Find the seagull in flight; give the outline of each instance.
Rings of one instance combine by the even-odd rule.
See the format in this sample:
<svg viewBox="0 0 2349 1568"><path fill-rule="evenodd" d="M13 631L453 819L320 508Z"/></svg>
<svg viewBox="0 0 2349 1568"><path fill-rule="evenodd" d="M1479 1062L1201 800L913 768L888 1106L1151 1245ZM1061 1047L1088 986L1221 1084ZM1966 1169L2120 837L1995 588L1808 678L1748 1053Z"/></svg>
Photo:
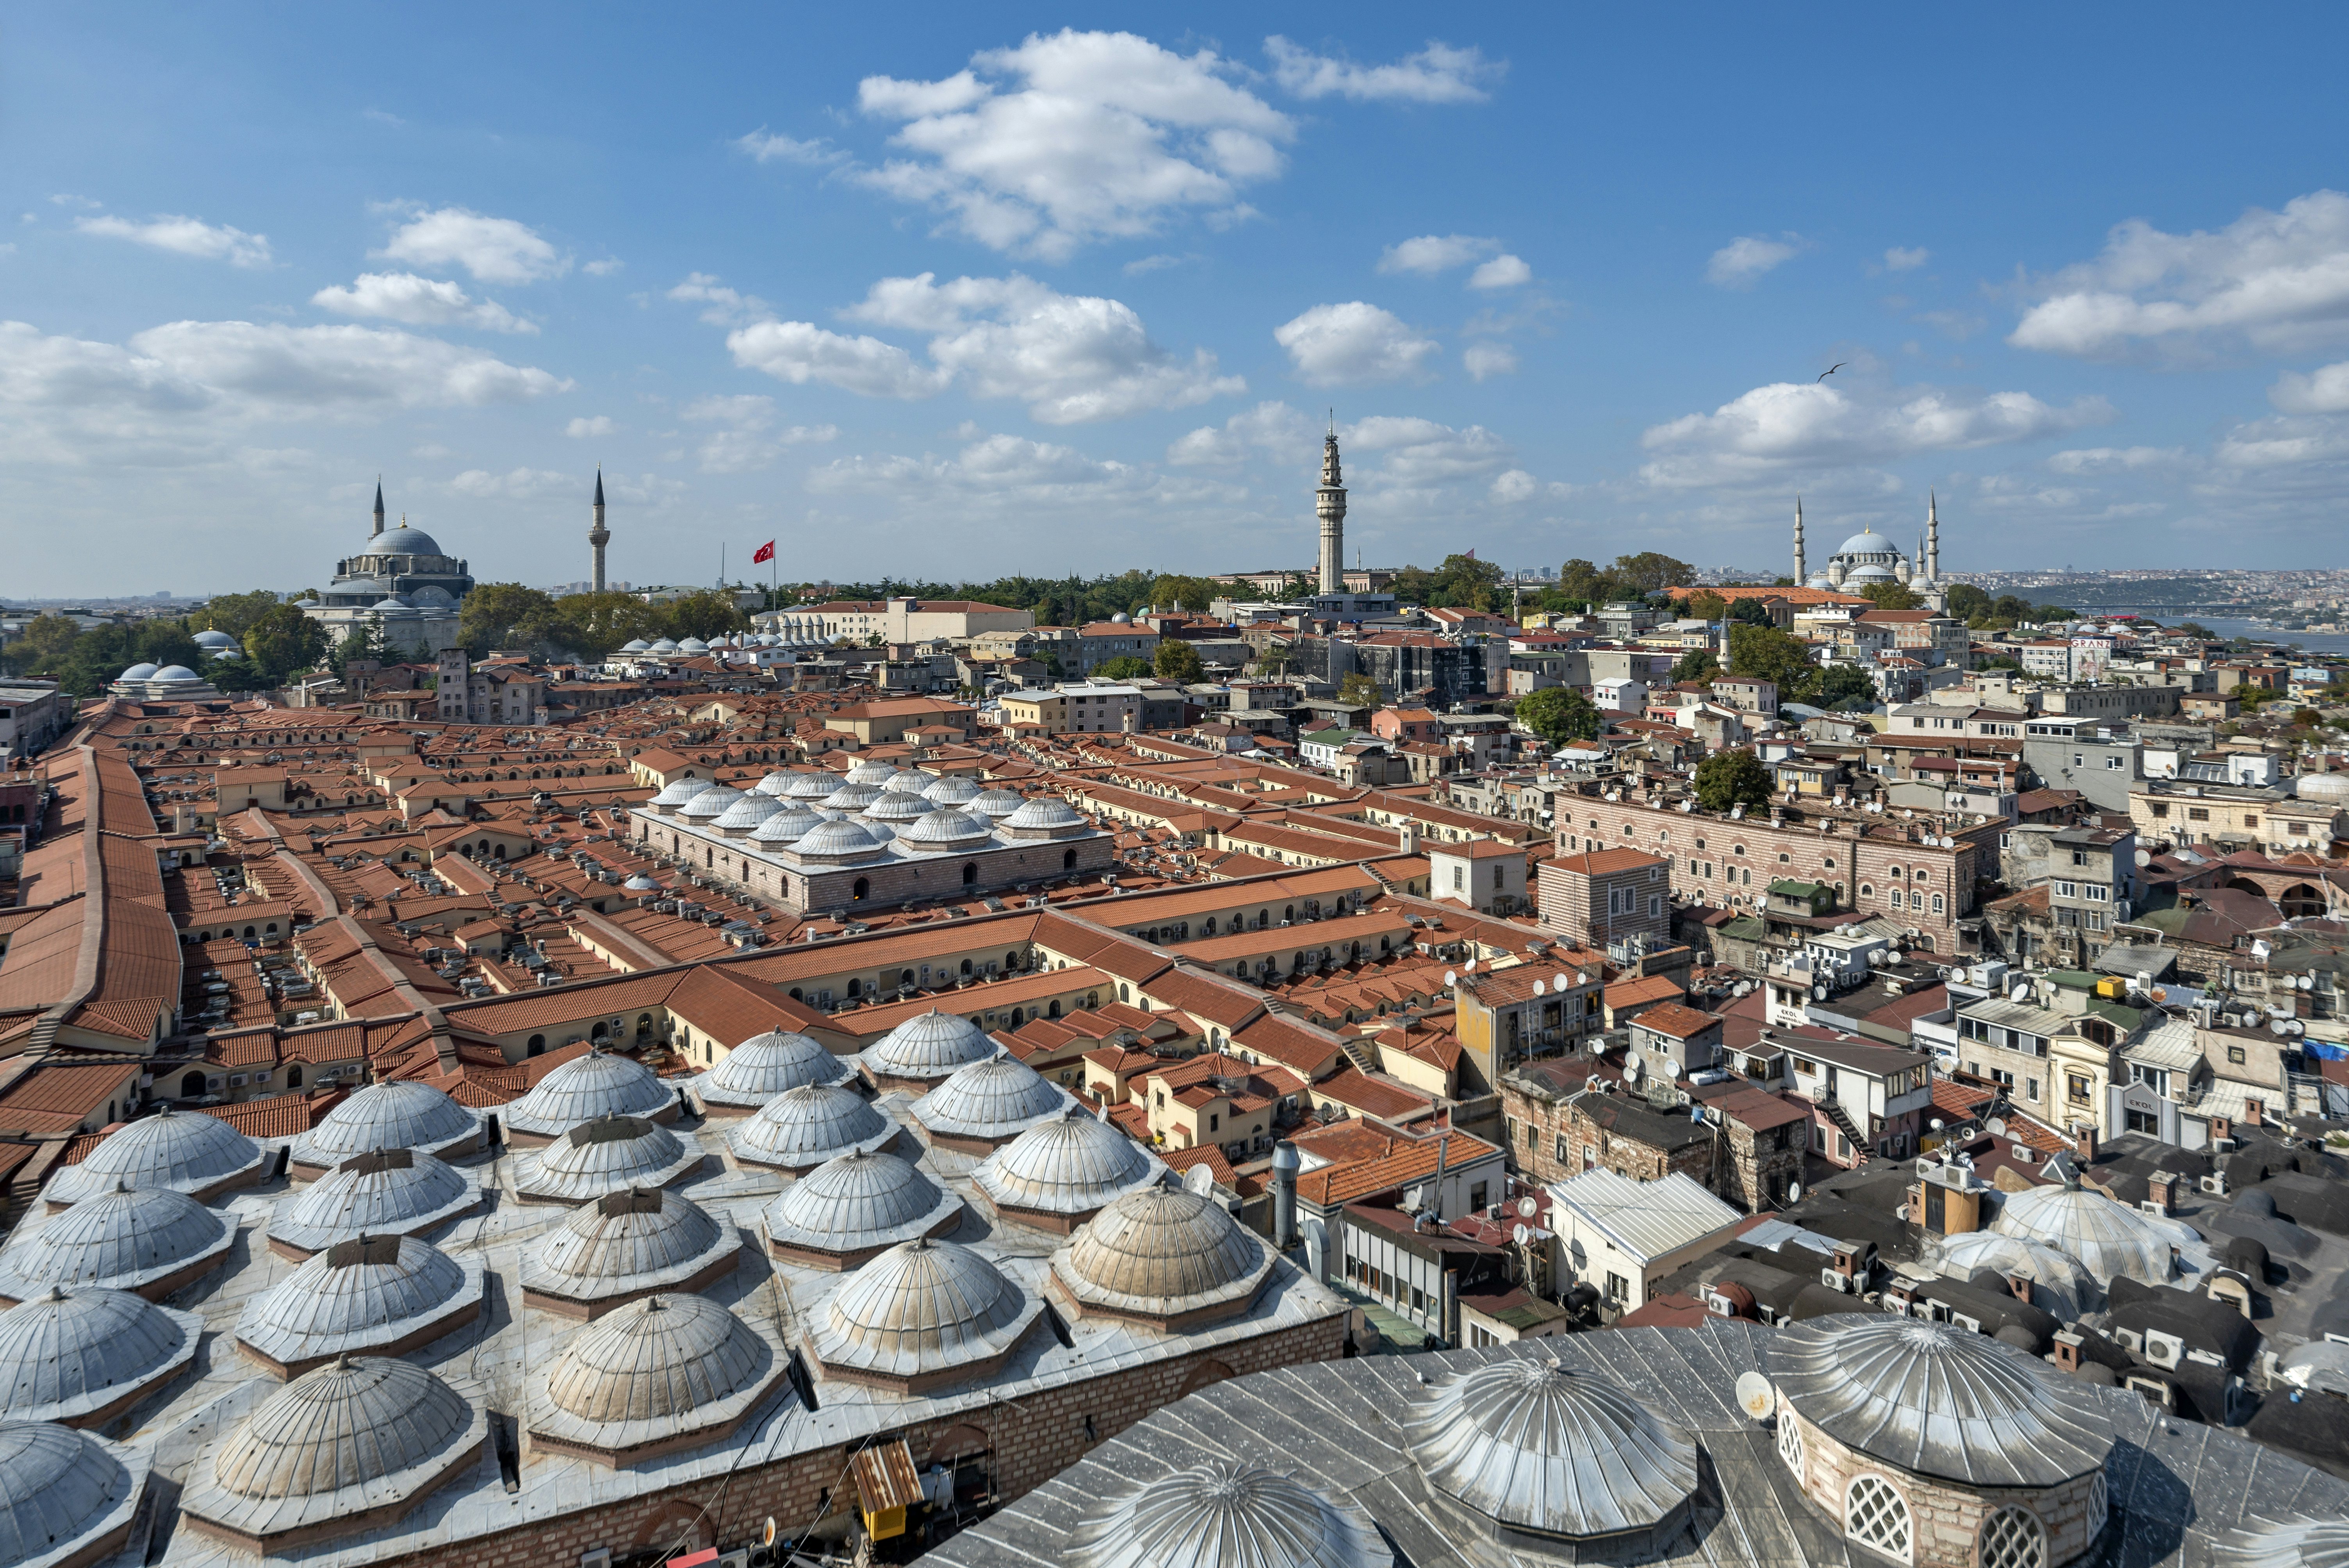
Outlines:
<svg viewBox="0 0 2349 1568"><path fill-rule="evenodd" d="M1816 379L1821 382L1839 369L1845 367L1849 362L1839 362L1826 371L1820 374Z"/></svg>

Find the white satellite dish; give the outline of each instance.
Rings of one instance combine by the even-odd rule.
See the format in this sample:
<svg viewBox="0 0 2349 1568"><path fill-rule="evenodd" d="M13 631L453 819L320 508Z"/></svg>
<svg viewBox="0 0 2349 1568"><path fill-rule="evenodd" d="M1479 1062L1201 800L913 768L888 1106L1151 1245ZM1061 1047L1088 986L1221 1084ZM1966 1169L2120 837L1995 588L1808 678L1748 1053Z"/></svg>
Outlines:
<svg viewBox="0 0 2349 1568"><path fill-rule="evenodd" d="M1751 1418L1758 1421L1768 1418L1775 1408L1775 1390L1769 1379L1757 1371L1749 1370L1739 1375L1733 1387L1742 1409Z"/></svg>
<svg viewBox="0 0 2349 1568"><path fill-rule="evenodd" d="M1448 988L1455 986L1458 981L1458 976L1456 973L1451 970L1446 970L1444 978L1444 985Z"/></svg>
<svg viewBox="0 0 2349 1568"><path fill-rule="evenodd" d="M1476 967L1478 959L1472 957L1467 959L1463 966L1464 972L1473 974Z"/></svg>
<svg viewBox="0 0 2349 1568"><path fill-rule="evenodd" d="M1639 1080L1644 1069L1641 1060L1638 1056L1632 1055L1626 1057L1625 1075L1628 1079L1635 1083Z"/></svg>
<svg viewBox="0 0 2349 1568"><path fill-rule="evenodd" d="M1516 1212L1522 1217L1528 1220L1533 1218L1539 1212L1539 1203L1537 1199L1528 1194L1517 1200Z"/></svg>
<svg viewBox="0 0 2349 1568"><path fill-rule="evenodd" d="M1214 1196L1215 1181L1212 1171L1203 1162L1194 1166L1183 1175L1183 1186L1185 1191L1194 1194L1210 1198Z"/></svg>
<svg viewBox="0 0 2349 1568"><path fill-rule="evenodd" d="M1532 984L1532 994L1537 996L1545 994L1545 982L1539 978L1536 978Z"/></svg>
<svg viewBox="0 0 2349 1568"><path fill-rule="evenodd" d="M1803 1195L1803 1190L1802 1183L1798 1181L1789 1183L1787 1190L1787 1202L1791 1203L1799 1202Z"/></svg>
<svg viewBox="0 0 2349 1568"><path fill-rule="evenodd" d="M1526 1243L1529 1233L1528 1229L1524 1223L1520 1222L1513 1226L1512 1238L1515 1243L1521 1246Z"/></svg>

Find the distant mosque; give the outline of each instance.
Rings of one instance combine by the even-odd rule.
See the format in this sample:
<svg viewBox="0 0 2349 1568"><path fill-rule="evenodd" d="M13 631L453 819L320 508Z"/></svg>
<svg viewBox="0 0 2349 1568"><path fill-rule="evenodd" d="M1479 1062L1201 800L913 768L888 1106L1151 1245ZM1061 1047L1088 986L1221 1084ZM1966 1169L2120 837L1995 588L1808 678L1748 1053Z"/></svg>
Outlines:
<svg viewBox="0 0 2349 1568"><path fill-rule="evenodd" d="M1820 573L1812 573L1806 570L1804 517L1799 496L1796 500L1794 528L1794 579L1799 585L1856 593L1875 583L1899 583L1918 594L1927 607L1938 611L1946 608L1947 587L1940 574L1937 499L1929 496L1929 512L1916 560L1903 554L1890 539L1869 529L1847 539Z"/></svg>

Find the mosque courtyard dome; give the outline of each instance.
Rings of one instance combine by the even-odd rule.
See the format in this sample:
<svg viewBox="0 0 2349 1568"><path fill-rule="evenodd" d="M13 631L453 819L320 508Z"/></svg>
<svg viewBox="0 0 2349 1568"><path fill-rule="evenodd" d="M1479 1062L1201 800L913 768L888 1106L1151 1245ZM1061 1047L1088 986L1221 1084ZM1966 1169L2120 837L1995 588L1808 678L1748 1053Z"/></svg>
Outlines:
<svg viewBox="0 0 2349 1568"><path fill-rule="evenodd" d="M1121 1130L1074 1105L1062 1114L1028 1129L987 1159L972 1173L973 1185L1001 1216L1064 1233L1129 1191L1156 1181L1166 1167Z"/></svg>
<svg viewBox="0 0 2349 1568"><path fill-rule="evenodd" d="M757 1109L784 1092L804 1086L843 1084L854 1076L854 1059L835 1055L807 1035L771 1029L740 1042L713 1068L693 1080L691 1088L706 1106L724 1109Z"/></svg>
<svg viewBox="0 0 2349 1568"><path fill-rule="evenodd" d="M0 1254L0 1299L21 1303L54 1285L90 1285L133 1291L154 1300L224 1263L238 1233L219 1213L174 1189L120 1189L80 1202Z"/></svg>
<svg viewBox="0 0 2349 1568"><path fill-rule="evenodd" d="M894 1143L901 1130L854 1088L835 1084L807 1083L772 1097L755 1113L726 1130L725 1140L739 1161L794 1172L807 1171L850 1151L877 1152Z"/></svg>
<svg viewBox="0 0 2349 1568"><path fill-rule="evenodd" d="M615 1053L593 1050L556 1067L525 1095L502 1109L505 1124L511 1130L552 1140L597 1117L622 1115L667 1119L676 1115L676 1092L638 1061Z"/></svg>
<svg viewBox="0 0 2349 1568"><path fill-rule="evenodd" d="M549 1370L528 1418L534 1445L616 1466L709 1443L729 1435L784 1381L788 1365L778 1346L737 1314L701 1295L662 1293L621 1306L576 1332Z"/></svg>
<svg viewBox="0 0 2349 1568"><path fill-rule="evenodd" d="M516 1198L524 1202L577 1205L622 1190L664 1187L699 1171L706 1156L690 1135L682 1136L656 1122L636 1116L608 1115L579 1123L543 1150L518 1156L513 1180Z"/></svg>
<svg viewBox="0 0 2349 1568"><path fill-rule="evenodd" d="M1186 1327L1246 1311L1261 1292L1274 1267L1273 1252L1209 1197L1177 1187L1153 1185L1120 1197L1094 1215L1051 1261L1051 1284L1081 1313L1141 1322L1163 1329Z"/></svg>
<svg viewBox="0 0 2349 1568"><path fill-rule="evenodd" d="M148 1478L150 1457L148 1449L115 1444L92 1433L46 1421L0 1420L0 1563L8 1568L67 1568L113 1558L127 1541Z"/></svg>
<svg viewBox="0 0 2349 1568"><path fill-rule="evenodd" d="M298 1260L360 1235L418 1236L481 1206L483 1187L479 1172L460 1170L430 1154L408 1149L382 1149L350 1157L300 1191L280 1201L267 1225L270 1250Z"/></svg>
<svg viewBox="0 0 2349 1568"><path fill-rule="evenodd" d="M918 1239L893 1247L844 1277L822 1311L812 1346L827 1376L879 1386L909 1395L991 1374L1042 1317L1044 1304L1024 1291L978 1253L952 1243Z"/></svg>
<svg viewBox="0 0 2349 1568"><path fill-rule="evenodd" d="M526 1305L561 1315L592 1319L656 1292L696 1292L732 1273L743 1244L739 1231L678 1192L655 1188L614 1192L575 1209L525 1253L520 1274Z"/></svg>
<svg viewBox="0 0 2349 1568"><path fill-rule="evenodd" d="M980 1027L961 1016L932 1008L900 1024L859 1055L864 1068L875 1083L887 1088L891 1083L926 1084L943 1078L959 1068L992 1057L999 1047Z"/></svg>
<svg viewBox="0 0 2349 1568"><path fill-rule="evenodd" d="M957 1069L909 1108L909 1114L937 1143L984 1155L1042 1120L1061 1114L1074 1103L1070 1094L1006 1052Z"/></svg>
<svg viewBox="0 0 2349 1568"><path fill-rule="evenodd" d="M1340 1506L1278 1470L1221 1458L1157 1477L1093 1510L1070 1536L1069 1568L1392 1568L1400 1560L1368 1517L1352 1506Z"/></svg>
<svg viewBox="0 0 2349 1568"><path fill-rule="evenodd" d="M199 1315L153 1304L133 1294L101 1288L53 1288L0 1314L0 1419L11 1421L58 1421L76 1426L98 1426L191 1366L204 1326Z"/></svg>
<svg viewBox="0 0 2349 1568"><path fill-rule="evenodd" d="M367 1237L336 1243L248 1302L236 1327L238 1347L280 1377L296 1377L339 1356L366 1354L401 1355L473 1321L482 1309L484 1268L476 1256L460 1262L415 1237Z"/></svg>
<svg viewBox="0 0 2349 1568"><path fill-rule="evenodd" d="M107 1136L83 1161L53 1178L43 1195L50 1204L67 1203L110 1190L119 1181L136 1189L168 1188L200 1199L258 1180L270 1157L253 1141L219 1119L199 1113L181 1113L162 1109Z"/></svg>
<svg viewBox="0 0 2349 1568"><path fill-rule="evenodd" d="M916 1166L894 1155L853 1149L810 1171L767 1206L761 1217L775 1255L816 1268L848 1269L901 1243L948 1234L961 1221L964 1201L945 1190Z"/></svg>
<svg viewBox="0 0 2349 1568"><path fill-rule="evenodd" d="M446 1093L425 1083L399 1080L368 1085L333 1108L313 1130L295 1141L291 1163L318 1170L376 1150L421 1150L450 1159L478 1149L483 1130L481 1115L460 1107Z"/></svg>

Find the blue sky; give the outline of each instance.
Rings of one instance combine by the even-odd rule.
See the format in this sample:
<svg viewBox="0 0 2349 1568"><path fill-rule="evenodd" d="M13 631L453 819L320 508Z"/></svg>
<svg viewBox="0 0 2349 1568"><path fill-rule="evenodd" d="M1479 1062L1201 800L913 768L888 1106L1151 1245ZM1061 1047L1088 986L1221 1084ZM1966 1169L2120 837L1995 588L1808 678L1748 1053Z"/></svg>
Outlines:
<svg viewBox="0 0 2349 1568"><path fill-rule="evenodd" d="M1804 493L1815 560L1865 523L1910 541L1938 490L1947 568L2336 564L2349 472L2349 196L2333 70L2348 31L2337 8L2263 7L2256 27L2204 8L1981 7L1930 19L1872 7L1468 10L1430 36L1426 7L625 8L36 6L0 37L0 470L10 523L8 596L314 585L360 542L373 485L487 580L583 577L586 497L599 460L612 495L613 573L636 582L706 580L772 536L787 578L1246 568L1309 560L1319 428L1335 408L1353 489L1349 542L1376 565L1477 552L1512 566L1656 547L1702 563L1783 567L1793 495Z"/></svg>

